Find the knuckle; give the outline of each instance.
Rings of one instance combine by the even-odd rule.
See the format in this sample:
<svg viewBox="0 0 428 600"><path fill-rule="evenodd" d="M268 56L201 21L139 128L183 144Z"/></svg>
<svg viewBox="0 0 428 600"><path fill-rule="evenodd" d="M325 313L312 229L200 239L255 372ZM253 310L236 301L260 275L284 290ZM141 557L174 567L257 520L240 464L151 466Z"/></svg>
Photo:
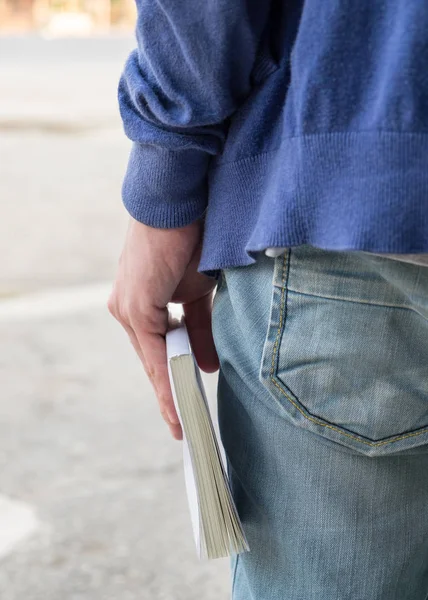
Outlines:
<svg viewBox="0 0 428 600"><path fill-rule="evenodd" d="M144 305L140 305L139 309L132 316L132 318L135 328L139 330L143 334L149 335L159 331L160 327L160 321L159 317L156 313L150 306Z"/></svg>
<svg viewBox="0 0 428 600"><path fill-rule="evenodd" d="M150 331L153 323L155 323L155 320L148 306L139 301L128 304L127 309L130 321L133 325L134 329L139 331L142 336Z"/></svg>
<svg viewBox="0 0 428 600"><path fill-rule="evenodd" d="M164 421L168 424L170 423L169 417L165 407L164 406L160 406L160 413Z"/></svg>
<svg viewBox="0 0 428 600"><path fill-rule="evenodd" d="M131 317L129 318L136 319L140 315L141 311L141 307L138 301L134 298L129 298L126 302L124 306L128 315Z"/></svg>
<svg viewBox="0 0 428 600"><path fill-rule="evenodd" d="M115 297L112 294L107 301L107 306L108 310L112 316L116 317L117 315L117 306Z"/></svg>
<svg viewBox="0 0 428 600"><path fill-rule="evenodd" d="M122 324L126 324L129 323L129 318L126 310L123 304L121 304L118 308L118 319Z"/></svg>

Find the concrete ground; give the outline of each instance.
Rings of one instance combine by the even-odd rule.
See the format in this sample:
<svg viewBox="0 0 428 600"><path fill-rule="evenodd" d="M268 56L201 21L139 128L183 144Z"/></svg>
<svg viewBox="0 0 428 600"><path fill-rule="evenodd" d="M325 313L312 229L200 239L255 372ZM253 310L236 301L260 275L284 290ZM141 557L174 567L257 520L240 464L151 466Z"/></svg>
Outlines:
<svg viewBox="0 0 428 600"><path fill-rule="evenodd" d="M159 416L154 395L124 333L108 314L105 303L123 238L127 218L120 202L120 187L130 145L121 130L116 103L116 82L133 39L116 37L93 40L43 40L36 38L0 38L0 555L0 599L5 600L224 600L230 596L227 560L200 563L196 557L186 503L179 442L172 441ZM206 378L210 395L214 398L216 377Z"/></svg>

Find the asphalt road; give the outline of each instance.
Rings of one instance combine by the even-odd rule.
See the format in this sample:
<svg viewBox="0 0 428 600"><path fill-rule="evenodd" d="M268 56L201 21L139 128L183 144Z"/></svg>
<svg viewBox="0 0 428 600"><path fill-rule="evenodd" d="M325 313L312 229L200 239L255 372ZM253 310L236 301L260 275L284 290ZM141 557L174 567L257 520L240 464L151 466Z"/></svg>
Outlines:
<svg viewBox="0 0 428 600"><path fill-rule="evenodd" d="M130 145L121 130L116 103L117 80L133 39L120 37L95 40L43 40L36 38L0 39L0 599L5 600L224 600L229 598L228 561L199 562L195 554L185 496L180 443L171 440L162 422L150 386L123 332L107 313L105 300L116 266L127 218L120 202L120 187ZM215 397L216 377L206 378L210 396Z"/></svg>

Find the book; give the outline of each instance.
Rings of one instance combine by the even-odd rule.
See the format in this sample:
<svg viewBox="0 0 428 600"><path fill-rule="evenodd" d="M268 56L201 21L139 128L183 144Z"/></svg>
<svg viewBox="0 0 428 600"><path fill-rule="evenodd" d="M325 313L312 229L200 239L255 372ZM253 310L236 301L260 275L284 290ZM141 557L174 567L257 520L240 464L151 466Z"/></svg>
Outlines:
<svg viewBox="0 0 428 600"><path fill-rule="evenodd" d="M236 507L233 500L224 463L221 454L220 447L211 416L199 368L194 357L184 321L182 320L180 326L168 332L166 336L168 369L174 402L183 432L183 458L186 488L194 537L199 558L211 559L228 556L250 550L248 545Z"/></svg>

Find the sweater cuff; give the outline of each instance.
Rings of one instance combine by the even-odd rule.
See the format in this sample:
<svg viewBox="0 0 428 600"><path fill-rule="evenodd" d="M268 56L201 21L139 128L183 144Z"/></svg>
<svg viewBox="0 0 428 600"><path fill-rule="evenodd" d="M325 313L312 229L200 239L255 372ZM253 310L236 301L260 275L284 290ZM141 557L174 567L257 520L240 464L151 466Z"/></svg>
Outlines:
<svg viewBox="0 0 428 600"><path fill-rule="evenodd" d="M149 226L159 228L175 228L187 225L201 217L205 211L208 193L207 176L210 155L199 150L191 149L170 150L147 144L134 143L131 152L122 190L123 201L126 208L133 218Z"/></svg>

